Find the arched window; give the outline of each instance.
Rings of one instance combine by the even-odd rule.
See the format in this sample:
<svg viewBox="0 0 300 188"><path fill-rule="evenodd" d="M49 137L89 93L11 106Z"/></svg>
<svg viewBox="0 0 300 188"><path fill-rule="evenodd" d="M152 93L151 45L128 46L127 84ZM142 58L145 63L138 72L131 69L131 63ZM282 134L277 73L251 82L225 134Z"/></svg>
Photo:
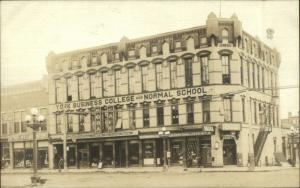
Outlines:
<svg viewBox="0 0 300 188"><path fill-rule="evenodd" d="M222 32L222 43L227 44L228 42L228 34L229 36L228 31L227 29L223 29Z"/></svg>

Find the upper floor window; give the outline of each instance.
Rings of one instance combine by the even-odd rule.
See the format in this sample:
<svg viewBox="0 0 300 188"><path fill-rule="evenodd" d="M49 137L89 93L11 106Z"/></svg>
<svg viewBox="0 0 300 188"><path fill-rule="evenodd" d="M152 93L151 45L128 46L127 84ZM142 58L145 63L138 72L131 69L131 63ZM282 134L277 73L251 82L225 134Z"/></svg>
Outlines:
<svg viewBox="0 0 300 188"><path fill-rule="evenodd" d="M96 81L96 75L94 74L90 74L89 76L89 80L90 88L89 86L90 90L90 98L95 98L96 94L95 96Z"/></svg>
<svg viewBox="0 0 300 188"><path fill-rule="evenodd" d="M79 66L79 61L77 60L73 60L71 65L72 69L78 68Z"/></svg>
<svg viewBox="0 0 300 188"><path fill-rule="evenodd" d="M66 78L66 89L67 101L72 101L72 91L71 86L72 88L71 78Z"/></svg>
<svg viewBox="0 0 300 188"><path fill-rule="evenodd" d="M150 123L149 110L149 105L144 105L143 108L143 124L144 128L145 128L149 127Z"/></svg>
<svg viewBox="0 0 300 188"><path fill-rule="evenodd" d="M156 78L156 89L159 90L163 89L162 86L163 80L162 69L162 65L160 62L159 64L155 64Z"/></svg>
<svg viewBox="0 0 300 188"><path fill-rule="evenodd" d="M186 104L187 106L186 105L187 109L187 123L189 124L193 124L194 122L194 103L190 102Z"/></svg>
<svg viewBox="0 0 300 188"><path fill-rule="evenodd" d="M261 87L260 84L261 86L260 73L260 67L257 63L257 87L260 88Z"/></svg>
<svg viewBox="0 0 300 188"><path fill-rule="evenodd" d="M255 75L255 71L256 67L254 63L252 66L252 78L253 84L253 88L256 88L256 82L255 81L257 77Z"/></svg>
<svg viewBox="0 0 300 188"><path fill-rule="evenodd" d="M115 116L115 129L122 129L122 106L117 106L119 105L115 106L114 110Z"/></svg>
<svg viewBox="0 0 300 188"><path fill-rule="evenodd" d="M121 78L122 80L121 75L121 70L119 69L120 70L115 70L115 89L116 95L120 95L121 93Z"/></svg>
<svg viewBox="0 0 300 188"><path fill-rule="evenodd" d="M84 123L85 125L84 116L85 115L79 115L78 119L79 117L79 132L84 132L85 130Z"/></svg>
<svg viewBox="0 0 300 188"><path fill-rule="evenodd" d="M95 65L98 63L98 59L97 56L93 56L92 59L92 64Z"/></svg>
<svg viewBox="0 0 300 188"><path fill-rule="evenodd" d="M21 111L21 132L26 132L27 130L27 126L25 120L25 115L26 117L25 112L26 111ZM45 118L44 122L45 120L46 122L46 116L44 116ZM41 114L43 115L45 114Z"/></svg>
<svg viewBox="0 0 300 188"><path fill-rule="evenodd" d="M202 56L200 57L201 63L201 75L202 85L207 85L209 82L209 72L208 57L206 56Z"/></svg>
<svg viewBox="0 0 300 188"><path fill-rule="evenodd" d="M108 85L109 81L108 72L102 72L102 87L103 85L102 90L102 94L104 97L108 96Z"/></svg>
<svg viewBox="0 0 300 188"><path fill-rule="evenodd" d="M128 68L128 81L129 93L132 94L134 93L135 79L135 73L134 68Z"/></svg>
<svg viewBox="0 0 300 188"><path fill-rule="evenodd" d="M62 132L61 128L62 124L62 115L58 114L56 116L56 133L61 133Z"/></svg>
<svg viewBox="0 0 300 188"><path fill-rule="evenodd" d="M182 42L178 41L176 42L175 43L175 47L176 49L181 48L181 43Z"/></svg>
<svg viewBox="0 0 300 188"><path fill-rule="evenodd" d="M232 99L230 98L225 98L223 99L224 111L224 121L227 122L231 122L232 120Z"/></svg>
<svg viewBox="0 0 300 188"><path fill-rule="evenodd" d="M160 105L158 106L157 107L157 117L156 115L157 119L157 125L159 126L163 126L164 124L164 107Z"/></svg>
<svg viewBox="0 0 300 188"><path fill-rule="evenodd" d="M69 132L73 132L73 119L72 114L67 114L67 131Z"/></svg>
<svg viewBox="0 0 300 188"><path fill-rule="evenodd" d="M129 125L131 129L135 129L136 127L136 108L134 107L130 107L129 110Z"/></svg>
<svg viewBox="0 0 300 188"><path fill-rule="evenodd" d="M20 128L21 114L20 112L15 112L14 115L14 133L19 133L20 132Z"/></svg>
<svg viewBox="0 0 300 188"><path fill-rule="evenodd" d="M244 49L248 52L249 51L248 48L248 41L245 37L244 42Z"/></svg>
<svg viewBox="0 0 300 188"><path fill-rule="evenodd" d="M222 69L222 74L223 84L230 84L230 67L229 56L225 55L223 55L222 57L221 55Z"/></svg>
<svg viewBox="0 0 300 188"><path fill-rule="evenodd" d="M203 122L206 123L210 122L210 100L207 99L202 101L203 117Z"/></svg>
<svg viewBox="0 0 300 188"><path fill-rule="evenodd" d="M179 114L178 107L178 103L174 103L176 104L172 104L171 107L172 121L173 126L174 124L178 124L179 122Z"/></svg>
<svg viewBox="0 0 300 188"><path fill-rule="evenodd" d="M176 88L177 86L177 61L171 61L170 64L170 69L171 75L170 73L171 88Z"/></svg>
<svg viewBox="0 0 300 188"><path fill-rule="evenodd" d="M59 79L55 80L55 100L58 104L58 102L63 102L61 100L60 91L61 93L60 89L61 91L59 80L57 80Z"/></svg>
<svg viewBox="0 0 300 188"><path fill-rule="evenodd" d="M147 91L149 90L148 86L149 80L148 82L149 77L148 70L148 66L143 66L141 67L142 79L142 87L143 91Z"/></svg>
<svg viewBox="0 0 300 188"><path fill-rule="evenodd" d="M83 78L84 80L83 76L78 76L78 99L80 100L84 99L83 97L84 87L83 89L84 85L84 81Z"/></svg>
<svg viewBox="0 0 300 188"><path fill-rule="evenodd" d="M114 120L114 111L113 107L103 107L101 108L102 118L102 129L101 127L102 132L111 132L113 130Z"/></svg>
<svg viewBox="0 0 300 188"><path fill-rule="evenodd" d="M251 63L247 62L247 73L248 83L248 87L251 87L251 82L250 77L251 79L250 70L250 64Z"/></svg>
<svg viewBox="0 0 300 188"><path fill-rule="evenodd" d="M158 49L157 51L157 46L153 46L152 49L152 53L157 53Z"/></svg>
<svg viewBox="0 0 300 188"><path fill-rule="evenodd" d="M48 109L46 108L41 108L40 110L40 114L44 116L45 118L45 119L42 124L41 127L41 131L47 131L47 125L48 113Z"/></svg>
<svg viewBox="0 0 300 188"><path fill-rule="evenodd" d="M7 129L8 131L7 127L7 123L2 123L2 130L1 130L3 135L7 134L8 133Z"/></svg>
<svg viewBox="0 0 300 188"><path fill-rule="evenodd" d="M227 31L227 29L223 29L222 32L222 43L227 44L229 39L228 29Z"/></svg>
<svg viewBox="0 0 300 188"><path fill-rule="evenodd" d="M192 58L186 58L185 60L184 58L185 66L185 78L186 86L189 87L193 86L193 80L192 65Z"/></svg>
<svg viewBox="0 0 300 188"><path fill-rule="evenodd" d="M241 81L241 85L244 85L244 62L242 57L240 57L240 75L241 79L240 77Z"/></svg>

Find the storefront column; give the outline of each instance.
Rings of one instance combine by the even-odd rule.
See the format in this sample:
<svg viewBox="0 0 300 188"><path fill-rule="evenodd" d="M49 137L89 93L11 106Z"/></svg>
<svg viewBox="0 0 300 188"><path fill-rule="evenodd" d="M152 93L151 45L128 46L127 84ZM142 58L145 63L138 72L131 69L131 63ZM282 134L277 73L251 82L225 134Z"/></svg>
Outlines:
<svg viewBox="0 0 300 188"><path fill-rule="evenodd" d="M14 167L14 157L13 146L13 142L9 142L9 146L10 158L10 168L13 169Z"/></svg>
<svg viewBox="0 0 300 188"><path fill-rule="evenodd" d="M103 165L103 153L102 149L103 147L103 143L99 143L99 159L102 163Z"/></svg>
<svg viewBox="0 0 300 188"><path fill-rule="evenodd" d="M78 170L79 167L78 154L78 145L79 144L75 143L75 165Z"/></svg>
<svg viewBox="0 0 300 188"><path fill-rule="evenodd" d="M113 147L113 168L117 167L116 166L116 162L115 158L116 160L115 155L115 143L114 140L112 145Z"/></svg>
<svg viewBox="0 0 300 188"><path fill-rule="evenodd" d="M54 157L53 144L51 143L49 143L48 150L48 157L49 169L54 169Z"/></svg>
<svg viewBox="0 0 300 188"><path fill-rule="evenodd" d="M167 156L167 163L170 167L171 165L171 156L172 158L171 153L171 140L168 138L166 138L167 149L167 153L168 151L170 155L169 156L168 158Z"/></svg>
<svg viewBox="0 0 300 188"><path fill-rule="evenodd" d="M167 166L167 138L163 138L163 156L164 166Z"/></svg>
<svg viewBox="0 0 300 188"><path fill-rule="evenodd" d="M184 137L183 142L183 163L184 167L187 167L187 152L186 154L187 150L186 147L187 141L187 137Z"/></svg>
<svg viewBox="0 0 300 188"><path fill-rule="evenodd" d="M142 140L139 140L139 166L142 167L143 165L143 161L142 148Z"/></svg>
<svg viewBox="0 0 300 188"><path fill-rule="evenodd" d="M215 167L223 167L223 143L221 139L220 138L220 134L218 129L216 129L214 135L211 135L211 146L212 166Z"/></svg>
<svg viewBox="0 0 300 188"><path fill-rule="evenodd" d="M65 138L64 137L63 146L63 155L64 165L64 169L67 169L67 143Z"/></svg>
<svg viewBox="0 0 300 188"><path fill-rule="evenodd" d="M157 153L156 149L157 151L156 146L156 141L154 141L153 145L154 143L153 147L154 151L153 150L154 158L154 165L157 166Z"/></svg>
<svg viewBox="0 0 300 188"><path fill-rule="evenodd" d="M129 165L128 154L129 156L128 147L128 140L125 140L125 164L127 168Z"/></svg>

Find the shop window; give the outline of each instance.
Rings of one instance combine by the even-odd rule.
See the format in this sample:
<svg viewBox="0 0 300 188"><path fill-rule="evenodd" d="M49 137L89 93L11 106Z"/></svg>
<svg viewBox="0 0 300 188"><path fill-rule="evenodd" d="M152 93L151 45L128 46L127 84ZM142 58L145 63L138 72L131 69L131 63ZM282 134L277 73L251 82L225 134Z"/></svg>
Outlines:
<svg viewBox="0 0 300 188"><path fill-rule="evenodd" d="M56 116L56 133L61 133L62 131L61 132L62 120L62 115L58 114Z"/></svg>
<svg viewBox="0 0 300 188"><path fill-rule="evenodd" d="M78 76L78 99L80 100L84 99L83 96L84 89L83 86L84 88L84 83L83 78L84 80L83 76Z"/></svg>
<svg viewBox="0 0 300 188"><path fill-rule="evenodd" d="M67 101L72 101L72 93L71 90L72 92L71 86L72 88L71 78L66 78L66 89Z"/></svg>
<svg viewBox="0 0 300 188"><path fill-rule="evenodd" d="M148 105L144 105L143 110L143 124L144 128L148 128L150 126L149 115L149 106Z"/></svg>
<svg viewBox="0 0 300 188"><path fill-rule="evenodd" d="M156 78L156 89L158 90L162 90L163 88L162 89L163 83L163 77L162 68L162 64L155 64Z"/></svg>
<svg viewBox="0 0 300 188"><path fill-rule="evenodd" d="M102 87L103 85L102 90L102 96L106 97L107 95L108 97L108 85L109 81L108 72L102 72Z"/></svg>
<svg viewBox="0 0 300 188"><path fill-rule="evenodd" d="M171 107L172 121L173 126L174 124L178 124L179 122L179 117L178 104L172 104Z"/></svg>
<svg viewBox="0 0 300 188"><path fill-rule="evenodd" d="M104 144L103 147L103 165L106 166L112 166L113 164L113 145L111 144Z"/></svg>
<svg viewBox="0 0 300 188"><path fill-rule="evenodd" d="M67 114L67 131L69 132L73 132L73 116L71 114Z"/></svg>
<svg viewBox="0 0 300 188"><path fill-rule="evenodd" d="M187 123L190 124L194 124L194 103L189 103L185 104L187 105Z"/></svg>
<svg viewBox="0 0 300 188"><path fill-rule="evenodd" d="M4 168L8 168L10 163L10 157L9 144L7 143L1 143L1 167Z"/></svg>
<svg viewBox="0 0 300 188"><path fill-rule="evenodd" d="M174 164L183 164L183 159L184 155L183 150L183 145L181 141L175 141L171 142L171 163Z"/></svg>
<svg viewBox="0 0 300 188"><path fill-rule="evenodd" d="M128 68L128 80L129 94L133 94L134 93L135 79L135 75L134 68Z"/></svg>
<svg viewBox="0 0 300 188"><path fill-rule="evenodd" d="M115 70L115 89L116 95L120 95L121 93L121 78L122 80L121 74L121 70Z"/></svg>
<svg viewBox="0 0 300 188"><path fill-rule="evenodd" d="M190 87L193 86L193 80L192 65L192 58L186 58L185 60L184 58L185 66L185 81L186 87Z"/></svg>
<svg viewBox="0 0 300 188"><path fill-rule="evenodd" d="M143 154L144 158L153 158L155 157L154 152L154 143L152 142L145 142L143 145Z"/></svg>
<svg viewBox="0 0 300 188"><path fill-rule="evenodd" d="M177 86L177 61L174 61L170 62L170 69L171 73L170 76L171 84L171 88L176 88Z"/></svg>
<svg viewBox="0 0 300 188"><path fill-rule="evenodd" d="M164 124L164 107L162 106L158 106L157 109L157 125L159 126L163 126Z"/></svg>
<svg viewBox="0 0 300 188"><path fill-rule="evenodd" d="M209 74L208 70L209 72L208 57L206 56L202 56L201 58L200 56L201 66L201 75L202 85L207 85L209 82Z"/></svg>
<svg viewBox="0 0 300 188"><path fill-rule="evenodd" d="M20 123L18 122L14 122L14 133L19 133L20 131Z"/></svg>
<svg viewBox="0 0 300 188"><path fill-rule="evenodd" d="M223 84L230 84L230 69L229 56L223 56L225 55L221 56L222 68L222 74Z"/></svg>
<svg viewBox="0 0 300 188"><path fill-rule="evenodd" d="M25 166L25 153L24 149L14 149L14 163L13 163L15 168L24 168Z"/></svg>
<svg viewBox="0 0 300 188"><path fill-rule="evenodd" d="M135 129L136 127L136 109L134 108L129 108L129 125L131 129Z"/></svg>
<svg viewBox="0 0 300 188"><path fill-rule="evenodd" d="M129 151L128 151L129 153L128 158L130 166L131 165L138 165L139 163L139 147L138 143L129 143L128 145L129 149L128 147Z"/></svg>
<svg viewBox="0 0 300 188"><path fill-rule="evenodd" d="M223 99L224 113L224 121L227 122L231 122L232 120L232 99L230 98L225 98Z"/></svg>
<svg viewBox="0 0 300 188"><path fill-rule="evenodd" d="M142 77L142 88L144 92L150 91L149 90L148 84L149 80L148 66L143 66L141 67Z"/></svg>
<svg viewBox="0 0 300 188"><path fill-rule="evenodd" d="M228 43L229 33L228 35L228 30L227 29L223 29L222 32L222 42L223 44L227 44Z"/></svg>
<svg viewBox="0 0 300 188"><path fill-rule="evenodd" d="M206 123L210 122L210 100L204 100L202 101L203 117L203 122Z"/></svg>
<svg viewBox="0 0 300 188"><path fill-rule="evenodd" d="M96 98L95 95L96 97L95 93L96 83L96 77L95 72L94 74L90 74L89 77L89 84L90 94L90 98L92 99Z"/></svg>
<svg viewBox="0 0 300 188"><path fill-rule="evenodd" d="M61 100L60 91L61 93L60 88L59 80L55 80L55 99L56 103L62 102Z"/></svg>
<svg viewBox="0 0 300 188"><path fill-rule="evenodd" d="M33 149L31 148L27 148L29 149L25 149L25 167L28 168L32 167L33 157Z"/></svg>
<svg viewBox="0 0 300 188"><path fill-rule="evenodd" d="M7 127L7 123L2 123L2 134L4 135L8 133L7 130L8 130Z"/></svg>

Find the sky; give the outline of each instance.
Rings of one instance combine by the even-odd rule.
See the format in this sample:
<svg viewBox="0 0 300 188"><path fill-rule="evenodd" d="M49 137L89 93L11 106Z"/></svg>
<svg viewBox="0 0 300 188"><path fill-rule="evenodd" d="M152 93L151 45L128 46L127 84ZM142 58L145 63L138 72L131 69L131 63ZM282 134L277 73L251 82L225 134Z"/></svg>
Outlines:
<svg viewBox="0 0 300 188"><path fill-rule="evenodd" d="M235 12L243 26L243 30L259 38L270 46L277 48L281 55L281 63L279 73L279 86L299 85L299 17L297 0L273 1L223 1L216 1L117 1L1 1L1 85L3 86L41 79L47 73L45 59L50 50L57 53L96 46L119 41L124 36L130 39L198 26L205 25L208 14L213 11L217 16L228 18ZM289 111L296 115L299 110L299 88L280 90L281 110L281 117L286 118ZM266 28L271 28L275 31L273 41L266 39Z"/></svg>

